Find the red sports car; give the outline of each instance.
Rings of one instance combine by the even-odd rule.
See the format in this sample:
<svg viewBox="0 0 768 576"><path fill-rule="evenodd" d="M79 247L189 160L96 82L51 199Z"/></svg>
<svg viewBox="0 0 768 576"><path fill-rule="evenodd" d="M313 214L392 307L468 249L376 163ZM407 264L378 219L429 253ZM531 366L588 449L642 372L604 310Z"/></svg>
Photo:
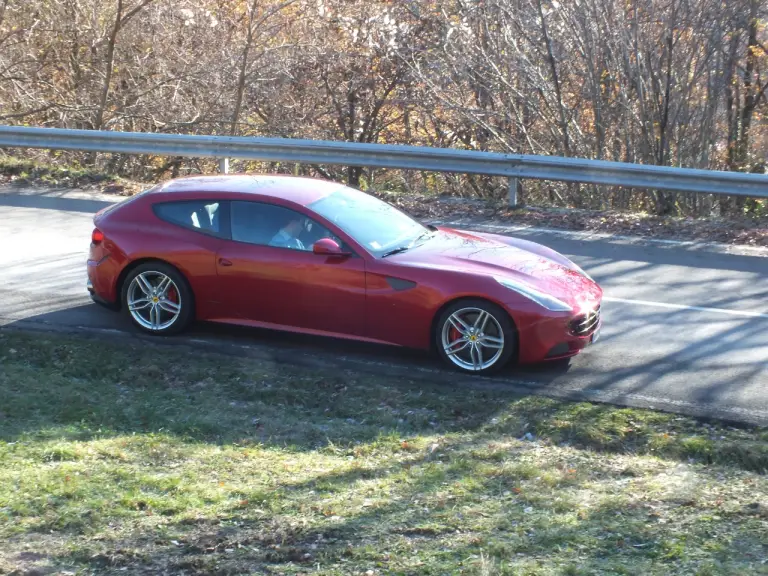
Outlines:
<svg viewBox="0 0 768 576"><path fill-rule="evenodd" d="M99 212L95 217L88 266L88 289L95 301L127 313L138 328L152 334L174 334L188 327L193 319L345 338L436 351L447 364L468 373L488 373L513 361L528 363L573 356L599 338L602 289L571 260L539 244L504 236L423 225L395 207L368 194L337 183L315 179L283 176L224 175L182 178L163 183Z"/></svg>

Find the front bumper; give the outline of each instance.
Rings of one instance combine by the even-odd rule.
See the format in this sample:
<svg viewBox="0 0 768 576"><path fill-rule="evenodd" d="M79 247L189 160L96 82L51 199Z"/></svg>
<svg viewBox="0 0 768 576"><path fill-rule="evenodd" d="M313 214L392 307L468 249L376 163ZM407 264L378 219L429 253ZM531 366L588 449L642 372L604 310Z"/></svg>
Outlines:
<svg viewBox="0 0 768 576"><path fill-rule="evenodd" d="M519 360L520 364L533 363L568 358L576 355L586 348L598 342L603 324L599 304L585 312L570 314L554 313L550 315L534 314L525 315L521 318L516 318L519 334Z"/></svg>

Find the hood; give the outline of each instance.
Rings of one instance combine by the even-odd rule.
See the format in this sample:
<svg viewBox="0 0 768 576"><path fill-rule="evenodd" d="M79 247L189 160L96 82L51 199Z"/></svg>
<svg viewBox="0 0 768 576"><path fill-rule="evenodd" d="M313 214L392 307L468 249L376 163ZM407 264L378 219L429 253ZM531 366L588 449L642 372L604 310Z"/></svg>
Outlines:
<svg viewBox="0 0 768 576"><path fill-rule="evenodd" d="M448 228L439 228L437 233L429 240L407 251L390 257L401 263L435 268L450 269L506 278L523 282L572 305L581 307L585 304L599 301L602 296L602 290L595 281L587 277L566 257L540 244L515 238L490 234L461 231Z"/></svg>

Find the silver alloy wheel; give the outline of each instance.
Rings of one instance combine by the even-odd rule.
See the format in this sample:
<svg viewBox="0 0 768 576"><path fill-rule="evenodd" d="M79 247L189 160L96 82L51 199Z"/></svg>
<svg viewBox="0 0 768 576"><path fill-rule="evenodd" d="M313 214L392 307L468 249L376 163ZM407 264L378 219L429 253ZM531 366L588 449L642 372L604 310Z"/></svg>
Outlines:
<svg viewBox="0 0 768 576"><path fill-rule="evenodd" d="M446 355L454 364L466 370L473 371L480 371L491 367L499 360L504 350L504 334L500 323L494 316L484 309L473 307L468 307L456 311L444 322L442 329L442 345Z"/></svg>
<svg viewBox="0 0 768 576"><path fill-rule="evenodd" d="M127 302L129 311L134 320L146 329L154 331L161 331L170 327L179 318L182 308L181 294L178 287L170 277L160 272L152 271L147 271L137 275L132 281L128 288L127 295Z"/></svg>

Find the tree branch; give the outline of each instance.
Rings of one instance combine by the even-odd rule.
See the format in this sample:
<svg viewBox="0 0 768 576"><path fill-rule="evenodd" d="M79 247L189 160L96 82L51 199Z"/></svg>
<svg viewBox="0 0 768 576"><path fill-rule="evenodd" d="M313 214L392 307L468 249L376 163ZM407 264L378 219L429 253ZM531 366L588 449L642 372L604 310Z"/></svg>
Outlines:
<svg viewBox="0 0 768 576"><path fill-rule="evenodd" d="M57 104L53 103L36 109L30 110L24 112L11 114L0 116L0 120L6 120L10 119L19 118L26 116L32 115L46 111L57 106Z"/></svg>

